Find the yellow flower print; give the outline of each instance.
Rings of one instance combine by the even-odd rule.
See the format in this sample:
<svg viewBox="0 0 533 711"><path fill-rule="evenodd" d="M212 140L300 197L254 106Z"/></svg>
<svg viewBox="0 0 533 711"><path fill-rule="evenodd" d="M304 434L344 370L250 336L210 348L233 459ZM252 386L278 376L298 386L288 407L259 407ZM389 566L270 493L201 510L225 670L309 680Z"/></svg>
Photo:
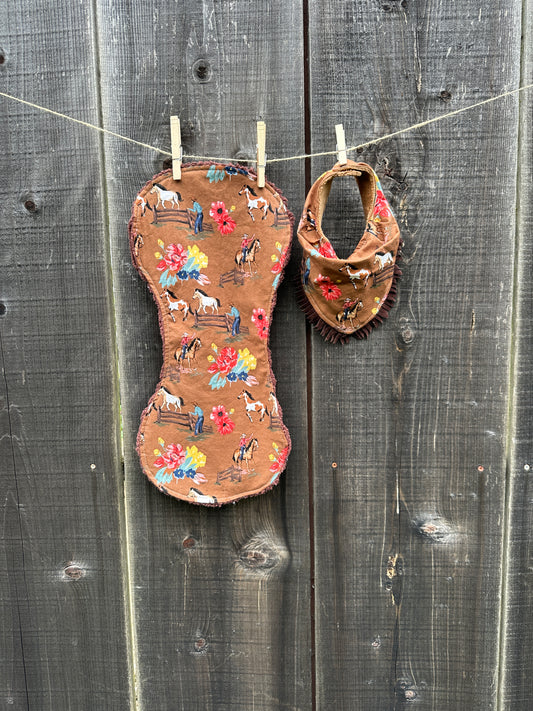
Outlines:
<svg viewBox="0 0 533 711"><path fill-rule="evenodd" d="M247 370L253 370L256 368L257 362L256 358L249 352L248 348L238 351L239 358L242 360Z"/></svg>
<svg viewBox="0 0 533 711"><path fill-rule="evenodd" d="M186 456L191 458L193 465L195 469L200 468L205 466L206 462L206 455L199 451L197 447L195 445L186 448Z"/></svg>
<svg viewBox="0 0 533 711"><path fill-rule="evenodd" d="M201 268L207 267L208 263L208 259L207 255L200 251L197 244L188 247L188 257L189 259L193 258L195 264Z"/></svg>

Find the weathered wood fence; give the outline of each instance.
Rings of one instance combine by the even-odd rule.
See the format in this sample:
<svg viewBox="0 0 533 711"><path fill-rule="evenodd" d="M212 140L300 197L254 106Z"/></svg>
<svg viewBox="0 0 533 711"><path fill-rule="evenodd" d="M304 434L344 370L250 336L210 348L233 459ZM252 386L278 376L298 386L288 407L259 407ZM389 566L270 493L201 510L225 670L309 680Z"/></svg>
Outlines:
<svg viewBox="0 0 533 711"><path fill-rule="evenodd" d="M279 295L271 336L278 394L294 444L288 468L276 490L218 511L194 507L163 496L142 475L133 446L139 417L158 379L162 356L155 307L129 259L126 227L132 202L140 186L163 166L164 156L0 97L2 431L0 441L3 523L0 588L0 707L8 709L63 710L200 711L297 709L386 711L412 704L423 711L530 711L533 701L532 433L532 94L522 93L369 147L358 154L376 168L399 220L406 246L399 302L384 325L366 341L331 347L309 330L296 304L290 277L297 267L298 249ZM343 121L349 143L360 143L532 82L532 0L495 3L408 0L143 2L6 0L0 21L0 90L168 150L170 113L180 114L186 154L232 157L239 162L255 156L255 120L266 120L269 158L334 149L334 124ZM324 221L341 256L350 252L363 224L358 199L345 184L334 186ZM335 161L330 157L270 164L267 175L284 191L297 218L311 181Z"/></svg>

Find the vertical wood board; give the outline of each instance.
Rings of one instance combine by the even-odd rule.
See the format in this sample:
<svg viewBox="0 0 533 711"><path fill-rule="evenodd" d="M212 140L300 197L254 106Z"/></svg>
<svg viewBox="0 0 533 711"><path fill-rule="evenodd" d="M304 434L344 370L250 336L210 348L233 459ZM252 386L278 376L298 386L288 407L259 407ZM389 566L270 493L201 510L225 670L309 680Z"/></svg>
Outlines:
<svg viewBox="0 0 533 711"><path fill-rule="evenodd" d="M383 143L358 155L377 168L406 242L399 302L386 322L364 342L355 341L337 350L313 338L314 404L313 438L315 518L317 530L325 532L316 539L317 708L353 708L354 699L365 709L395 708L415 699L427 709L496 708L501 577L510 329L513 283L517 102L512 98ZM310 14L312 150L324 149L323 138L341 121L351 145L479 101L518 84L520 7L517 3L498 13L484 13L472 2L461 3L461 24L444 3L342 3L322 2ZM326 230L341 253L349 254L363 228L357 194L348 199L347 207L338 200L328 207ZM313 179L331 164L321 158L313 163Z"/></svg>
<svg viewBox="0 0 533 711"><path fill-rule="evenodd" d="M304 322L286 285L280 288L271 337L278 395L294 443L289 466L277 488L263 496L217 510L207 510L165 498L145 479L133 448L141 414L157 382L162 358L155 305L130 262L126 227L134 197L142 185L162 167L162 157L106 139L106 169L119 351L126 476L126 500L134 614L137 690L140 708L247 709L310 708L309 559L306 451ZM104 2L98 3L104 123L108 128L158 146L169 147L169 115L180 116L184 154L232 157L237 161L255 157L256 119L267 121L267 153L291 154L303 151L300 4L281 5L218 4L206 1L195 5L153 4L113 7ZM266 172L291 201L302 196L302 163Z"/></svg>
<svg viewBox="0 0 533 711"><path fill-rule="evenodd" d="M530 89L520 95L520 132L516 194L517 214L515 284L515 321L511 353L513 360L513 388L510 394L511 421L508 436L508 460L509 492L506 504L507 516L507 533L505 542L503 615L501 623L502 645L500 692L500 710L525 711L530 708L533 697L533 683L531 671L531 651L533 640L533 622L531 612L533 601L532 535L533 531L532 505L533 501L533 449L531 392L533 380L533 365L532 361L533 331L531 320L533 309L533 292L530 275L533 265L532 253L533 199L531 158L533 145L531 122L533 98ZM532 24L531 3L526 3L524 15L521 85L533 83Z"/></svg>
<svg viewBox="0 0 533 711"><path fill-rule="evenodd" d="M108 284L108 269L100 191L99 138L98 134L0 97L0 142L2 146L0 188L3 219L0 227L2 268L0 334L3 377L0 444L3 534L0 558L1 704L4 708L58 711L69 708L129 710L128 652L124 619L119 517L121 472L117 449L116 402ZM97 123L98 119L90 6L60 2L29 4L12 0L4 10L0 38L4 60L0 67L1 90Z"/></svg>

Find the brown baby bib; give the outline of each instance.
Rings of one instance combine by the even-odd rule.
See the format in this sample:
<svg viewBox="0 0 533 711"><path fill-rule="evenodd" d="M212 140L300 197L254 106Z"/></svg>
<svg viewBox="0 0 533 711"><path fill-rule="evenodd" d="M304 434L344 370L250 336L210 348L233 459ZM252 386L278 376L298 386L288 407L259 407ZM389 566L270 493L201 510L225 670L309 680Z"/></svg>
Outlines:
<svg viewBox="0 0 533 711"><path fill-rule="evenodd" d="M142 414L137 443L142 468L150 481L166 494L190 502L215 506L262 493L275 485L285 467L290 448L290 440L276 396L268 346L269 333L276 294L288 257L293 220L285 201L271 183L258 189L255 172L237 165L191 164L182 166L182 180L174 181L170 170L161 173L148 182L136 198L129 227L133 263L147 282L157 304L163 344L163 366L156 390Z"/></svg>
<svg viewBox="0 0 533 711"><path fill-rule="evenodd" d="M352 336L363 338L386 317L395 300L397 279L402 275L397 263L400 257L401 242L399 228L381 188L378 177L369 165L348 160L345 165L337 164L317 179L308 194L298 229L298 237L303 253L299 290L299 302L310 321L328 341L340 341L344 343ZM365 231L351 256L340 260L321 227L322 218L333 179L340 176L353 176L357 182L361 196L367 224Z"/></svg>

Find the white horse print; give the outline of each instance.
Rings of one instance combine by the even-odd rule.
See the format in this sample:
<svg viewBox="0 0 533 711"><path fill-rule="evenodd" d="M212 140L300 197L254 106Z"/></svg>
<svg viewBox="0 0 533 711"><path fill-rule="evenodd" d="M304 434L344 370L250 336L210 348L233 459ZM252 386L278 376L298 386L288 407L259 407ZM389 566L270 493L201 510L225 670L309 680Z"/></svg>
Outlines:
<svg viewBox="0 0 533 711"><path fill-rule="evenodd" d="M244 399L245 405L245 410L247 417L253 424L253 420L251 416L251 412L258 412L260 416L259 418L259 422L262 422L265 416L268 412L266 406L260 401L254 399L249 391L243 390L238 397L237 395L237 399Z"/></svg>
<svg viewBox="0 0 533 711"><path fill-rule="evenodd" d="M258 197L253 188L246 184L245 183L237 195L245 194L247 199L247 205L248 213L253 221L255 221L253 210L257 209L263 212L263 216L262 219L266 219L268 210L273 212L267 200L261 197Z"/></svg>
<svg viewBox="0 0 533 711"><path fill-rule="evenodd" d="M279 407L277 399L274 393L270 391L269 397L269 401L271 404L270 410L270 414L274 417L278 417L279 415Z"/></svg>
<svg viewBox="0 0 533 711"><path fill-rule="evenodd" d="M172 319L175 323L174 310L178 313L183 312L183 317L182 321L185 321L190 311L190 306L186 301L182 299L178 299L172 292L167 289L165 289L162 294L167 300L169 312Z"/></svg>
<svg viewBox="0 0 533 711"><path fill-rule="evenodd" d="M216 504L217 502L216 497L205 495L199 490L195 488L191 487L189 491L188 496L198 503L205 504Z"/></svg>
<svg viewBox="0 0 533 711"><path fill-rule="evenodd" d="M202 309L203 313L207 313L206 309L211 307L211 314L218 313L218 308L222 305L218 298L214 297L209 297L204 291L200 289L196 289L193 294L193 299L197 299L199 303L198 312Z"/></svg>
<svg viewBox="0 0 533 711"><path fill-rule="evenodd" d="M369 269L360 269L355 271L349 266L351 265L346 264L338 270L346 273L350 280L356 291L357 289L355 281L358 280L363 282L363 286L366 287L369 279L372 273Z"/></svg>
<svg viewBox="0 0 533 711"><path fill-rule="evenodd" d="M157 200L156 208L162 207L164 208L166 207L165 203L169 202L171 208L173 204L179 211L179 202L182 198L179 192L176 192L168 190L158 183L155 183L150 191L151 194L157 194L158 199Z"/></svg>
<svg viewBox="0 0 533 711"><path fill-rule="evenodd" d="M181 412L181 408L184 404L184 400L179 396L171 394L166 388L162 386L159 390L158 394L163 396L163 401L162 408L166 406L166 410L170 410L170 405L173 405L175 412Z"/></svg>
<svg viewBox="0 0 533 711"><path fill-rule="evenodd" d="M134 204L139 207L141 212L141 216L144 216L146 211L146 207L149 206L147 202L143 196L139 195L138 195L136 199Z"/></svg>
<svg viewBox="0 0 533 711"><path fill-rule="evenodd" d="M382 254L376 253L374 263L379 262L379 270L377 271L382 271L387 264L394 265L394 260L391 252L386 252L388 253Z"/></svg>

